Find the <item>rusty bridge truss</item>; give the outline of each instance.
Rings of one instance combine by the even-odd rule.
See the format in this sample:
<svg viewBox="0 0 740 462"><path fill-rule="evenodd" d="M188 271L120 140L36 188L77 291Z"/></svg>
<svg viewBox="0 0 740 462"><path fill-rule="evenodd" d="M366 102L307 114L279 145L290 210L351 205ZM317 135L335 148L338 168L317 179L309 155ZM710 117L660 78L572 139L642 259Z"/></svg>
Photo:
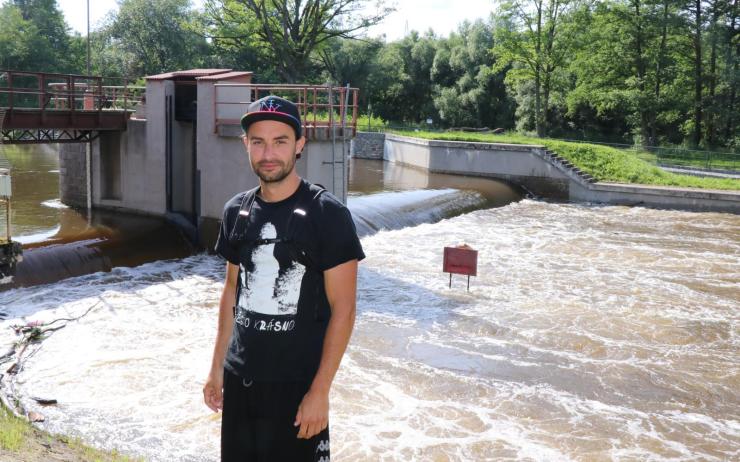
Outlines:
<svg viewBox="0 0 740 462"><path fill-rule="evenodd" d="M124 130L129 117L143 97L145 88L132 86L123 81L94 76L0 70L0 136L3 142L11 144L85 142L95 139L100 131L113 130Z"/></svg>

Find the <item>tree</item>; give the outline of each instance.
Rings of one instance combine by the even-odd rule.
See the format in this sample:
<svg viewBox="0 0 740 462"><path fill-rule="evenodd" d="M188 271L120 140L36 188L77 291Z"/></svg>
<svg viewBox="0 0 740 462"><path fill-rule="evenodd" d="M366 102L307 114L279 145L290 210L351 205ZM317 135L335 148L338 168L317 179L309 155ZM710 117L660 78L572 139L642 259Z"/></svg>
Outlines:
<svg viewBox="0 0 740 462"><path fill-rule="evenodd" d="M565 53L560 36L560 27L562 18L573 4L570 0L510 0L502 3L497 13L497 20L494 53L496 60L495 70L500 70L513 63L522 64L512 68L507 77L513 80L532 79L534 83L535 103L535 124L537 135L541 137L547 134L547 118L554 74L563 64Z"/></svg>
<svg viewBox="0 0 740 462"><path fill-rule="evenodd" d="M502 127L513 127L513 103L508 97L504 83L506 68L498 72L493 71L494 60L491 51L493 44L493 34L491 26L478 19L475 23L464 22L449 39L440 41L432 66L431 75L434 86L434 104L444 124L449 126Z"/></svg>
<svg viewBox="0 0 740 462"><path fill-rule="evenodd" d="M214 27L212 38L216 41L223 41L239 48L251 48L255 45L262 49L272 62L279 76L288 83L294 83L309 76L314 56L334 38L352 38L365 29L380 22L391 10L380 3L376 12L370 14L364 13L369 0L208 0L206 8Z"/></svg>
<svg viewBox="0 0 740 462"><path fill-rule="evenodd" d="M200 66L204 57L208 55L208 44L199 28L198 16L190 8L190 0L159 0L155 2L147 0L120 0L119 9L108 17L102 32L102 51L108 55L107 61L121 67L126 76L140 76Z"/></svg>
<svg viewBox="0 0 740 462"><path fill-rule="evenodd" d="M694 106L693 129L693 146L700 146L702 135L703 99L703 60L702 35L705 19L702 15L702 0L689 0L686 5L685 9L687 14L686 21L691 30L691 35L694 61L693 65L694 69Z"/></svg>
<svg viewBox="0 0 740 462"><path fill-rule="evenodd" d="M575 78L575 86L567 97L570 114L576 113L579 107L588 106L595 108L597 116L613 118L623 114L637 141L645 146L657 145L661 134L670 136L672 142L680 142L684 114L688 109L686 96L691 90L687 87L686 68L689 64L684 51L688 44L681 30L677 4L672 0L619 0L597 4L593 9L585 7L578 14L583 17L578 21L580 33L573 39L577 45L569 67Z"/></svg>
<svg viewBox="0 0 740 462"><path fill-rule="evenodd" d="M55 0L13 0L0 7L0 62L4 68L41 72L69 72L76 71L67 26Z"/></svg>
<svg viewBox="0 0 740 462"><path fill-rule="evenodd" d="M366 108L368 104L368 89L375 74L377 63L377 55L384 45L383 41L376 39L365 40L345 39L334 39L320 53L325 72L324 78L344 86L349 84L360 89L359 96L359 104L361 108Z"/></svg>
<svg viewBox="0 0 740 462"><path fill-rule="evenodd" d="M433 102L433 87L430 76L439 40L430 30L422 36L417 31L411 31L408 36L400 40L386 45L378 54L373 73L368 84L368 96L373 106L373 111L384 119L406 123L417 123L431 117L436 118L436 112Z"/></svg>
<svg viewBox="0 0 740 462"><path fill-rule="evenodd" d="M29 21L23 19L20 9L11 4L6 4L0 7L0 68L7 69L30 70L32 52L35 46L34 41L38 35L37 30Z"/></svg>

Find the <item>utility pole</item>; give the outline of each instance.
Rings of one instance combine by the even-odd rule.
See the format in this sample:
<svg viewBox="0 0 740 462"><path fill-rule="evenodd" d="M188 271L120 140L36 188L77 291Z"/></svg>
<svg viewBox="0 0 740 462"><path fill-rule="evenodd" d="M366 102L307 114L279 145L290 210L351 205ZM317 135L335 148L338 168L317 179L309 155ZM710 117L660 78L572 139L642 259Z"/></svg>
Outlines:
<svg viewBox="0 0 740 462"><path fill-rule="evenodd" d="M90 76L91 74L90 50L90 4L89 0L87 0L87 57L87 75Z"/></svg>

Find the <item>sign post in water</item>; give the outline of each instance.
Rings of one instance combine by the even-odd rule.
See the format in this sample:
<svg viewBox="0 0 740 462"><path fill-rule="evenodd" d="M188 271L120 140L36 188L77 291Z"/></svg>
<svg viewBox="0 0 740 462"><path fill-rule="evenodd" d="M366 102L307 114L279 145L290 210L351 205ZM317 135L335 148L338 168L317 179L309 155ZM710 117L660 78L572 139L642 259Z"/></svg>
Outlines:
<svg viewBox="0 0 740 462"><path fill-rule="evenodd" d="M449 273L449 286L451 289L452 273L467 275L467 290L469 291L470 276L477 276L477 262L478 252L466 244L462 244L454 247L444 247L443 258L443 272Z"/></svg>

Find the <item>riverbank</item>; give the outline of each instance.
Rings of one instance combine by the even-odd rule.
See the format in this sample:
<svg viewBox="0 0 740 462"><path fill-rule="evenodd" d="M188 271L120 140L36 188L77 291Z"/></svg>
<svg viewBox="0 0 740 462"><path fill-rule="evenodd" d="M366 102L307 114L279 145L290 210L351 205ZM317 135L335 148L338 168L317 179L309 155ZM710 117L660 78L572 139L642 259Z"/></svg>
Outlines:
<svg viewBox="0 0 740 462"><path fill-rule="evenodd" d="M27 421L16 417L5 407L0 403L0 459L4 462L47 462L51 461L64 462L133 462L141 460L118 454L116 451L108 452L92 448L82 443L79 439L58 435L52 435L37 428Z"/></svg>
<svg viewBox="0 0 740 462"><path fill-rule="evenodd" d="M642 159L638 151L627 151L601 145L560 141L548 139L542 139L514 134L488 134L460 132L391 131L399 135L430 140L536 145L544 146L567 160L582 171L590 175L598 182L605 182L690 188L717 190L740 190L740 180L731 178L706 178L669 172Z"/></svg>

